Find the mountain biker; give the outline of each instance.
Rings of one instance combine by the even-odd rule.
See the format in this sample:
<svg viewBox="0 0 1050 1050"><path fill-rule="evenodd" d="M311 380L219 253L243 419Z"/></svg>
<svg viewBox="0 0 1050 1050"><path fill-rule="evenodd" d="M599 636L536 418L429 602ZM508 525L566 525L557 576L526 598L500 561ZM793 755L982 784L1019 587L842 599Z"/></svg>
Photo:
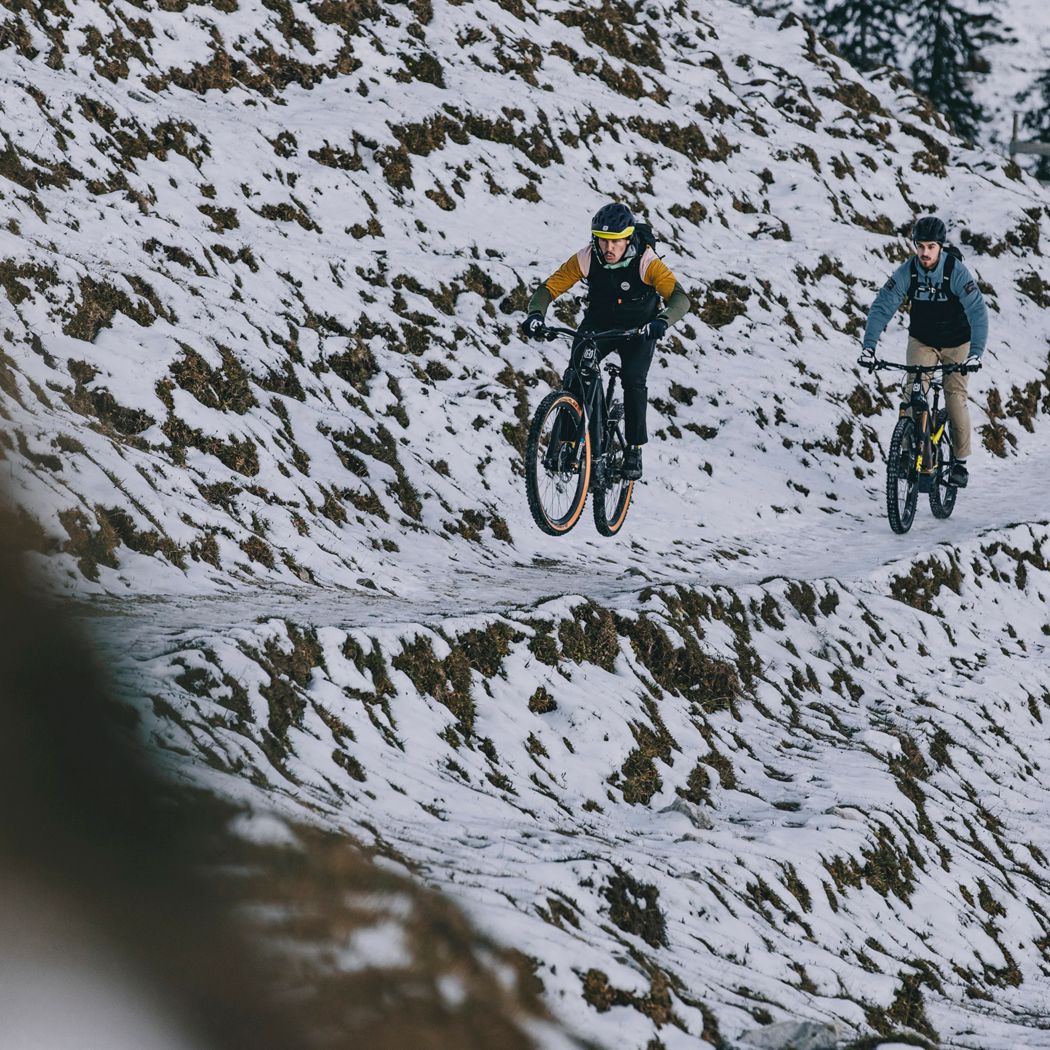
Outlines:
<svg viewBox="0 0 1050 1050"><path fill-rule="evenodd" d="M949 478L949 484L964 488L968 481L967 459L971 451L971 428L967 399L967 374L979 370L988 335L988 314L980 289L955 248L946 245L947 231L944 222L935 216L926 216L916 221L911 234L917 253L900 266L879 292L869 312L863 340L863 353L873 358L877 341L900 304L907 298L911 302L906 364L912 365L961 364L964 371L947 374L944 379L945 400L951 425L955 459Z"/></svg>
<svg viewBox="0 0 1050 1050"><path fill-rule="evenodd" d="M672 272L656 255L650 227L636 223L631 211L622 202L603 205L592 219L590 243L574 255L536 289L528 305L528 315L520 329L524 339L543 337L545 312L552 302L582 279L588 281L587 308L573 345L570 366L563 381L569 388L582 334L587 331L640 328L642 335L604 341L599 355L603 358L615 350L621 358L624 395L625 436L628 447L624 456L622 474L625 479L638 479L642 473L641 446L646 443L647 376L658 339L690 309L690 301Z"/></svg>

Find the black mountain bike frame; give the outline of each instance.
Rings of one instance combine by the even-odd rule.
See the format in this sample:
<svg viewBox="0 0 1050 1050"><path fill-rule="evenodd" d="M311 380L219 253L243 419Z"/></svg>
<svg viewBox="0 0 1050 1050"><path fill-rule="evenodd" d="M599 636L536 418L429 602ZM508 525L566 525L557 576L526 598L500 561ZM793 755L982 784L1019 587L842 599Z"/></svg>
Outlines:
<svg viewBox="0 0 1050 1050"><path fill-rule="evenodd" d="M913 376L910 398L900 406L900 416L910 412L919 435L914 470L918 478L919 492L928 493L936 480L936 449L944 435L947 423L947 409L940 406L940 398L943 387L943 376L951 373L968 371L962 364L906 365L874 359L861 358L859 363L872 372L892 369ZM927 389L932 392L932 405L927 394Z"/></svg>
<svg viewBox="0 0 1050 1050"><path fill-rule="evenodd" d="M633 338L641 338L641 329L584 332L580 336L580 341L569 370L571 376L564 388L579 396L583 417L573 438L577 464L581 453L584 436L589 427L592 451L592 485L601 490L606 484L606 455L610 450L614 433L623 449L627 447L620 429L622 406L614 403L615 385L622 369L616 364L605 364L609 377L607 387L603 389L597 345L603 340ZM575 339L578 333L572 329L547 327L544 336L549 342L559 336Z"/></svg>

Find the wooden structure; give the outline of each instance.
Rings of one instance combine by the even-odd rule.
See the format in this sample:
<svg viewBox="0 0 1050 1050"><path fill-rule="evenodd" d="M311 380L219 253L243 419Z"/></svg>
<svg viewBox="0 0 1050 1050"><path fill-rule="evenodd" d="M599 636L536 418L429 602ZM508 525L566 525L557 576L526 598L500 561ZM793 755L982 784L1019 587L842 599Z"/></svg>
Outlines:
<svg viewBox="0 0 1050 1050"><path fill-rule="evenodd" d="M1050 143L1035 141L1018 141L1018 114L1014 112L1012 136L1009 146L1009 151L1011 158L1016 154L1030 154L1046 156L1050 156Z"/></svg>

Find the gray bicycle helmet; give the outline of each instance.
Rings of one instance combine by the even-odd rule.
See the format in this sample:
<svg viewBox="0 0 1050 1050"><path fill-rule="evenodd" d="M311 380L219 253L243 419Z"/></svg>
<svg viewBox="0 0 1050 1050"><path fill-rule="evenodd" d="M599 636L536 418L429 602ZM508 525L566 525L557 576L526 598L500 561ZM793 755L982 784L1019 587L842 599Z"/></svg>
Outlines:
<svg viewBox="0 0 1050 1050"><path fill-rule="evenodd" d="M912 231L912 240L917 243L922 242L937 242L943 246L947 239L947 230L944 222L935 216L926 216L918 220L915 224Z"/></svg>

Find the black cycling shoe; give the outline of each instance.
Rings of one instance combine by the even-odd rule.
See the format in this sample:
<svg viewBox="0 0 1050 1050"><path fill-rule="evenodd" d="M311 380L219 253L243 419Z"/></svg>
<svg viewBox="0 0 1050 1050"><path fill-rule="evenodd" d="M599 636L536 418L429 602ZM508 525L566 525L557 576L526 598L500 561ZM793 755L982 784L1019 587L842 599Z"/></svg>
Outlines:
<svg viewBox="0 0 1050 1050"><path fill-rule="evenodd" d="M622 477L627 480L638 480L642 475L642 449L638 446L630 446L625 452L621 471Z"/></svg>
<svg viewBox="0 0 1050 1050"><path fill-rule="evenodd" d="M948 484L957 488L965 488L968 483L968 472L967 468L964 464L956 462L952 466L948 479Z"/></svg>

